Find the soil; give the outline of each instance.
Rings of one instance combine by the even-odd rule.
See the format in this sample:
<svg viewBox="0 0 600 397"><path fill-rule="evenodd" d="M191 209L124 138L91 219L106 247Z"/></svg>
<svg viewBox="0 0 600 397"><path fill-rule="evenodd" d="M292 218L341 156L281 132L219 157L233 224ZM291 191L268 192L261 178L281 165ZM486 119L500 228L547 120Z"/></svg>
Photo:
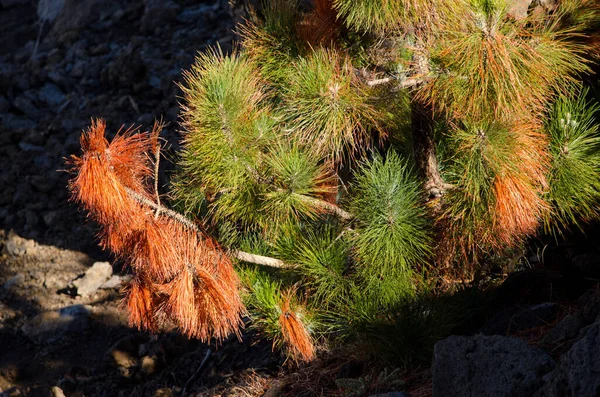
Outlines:
<svg viewBox="0 0 600 397"><path fill-rule="evenodd" d="M235 337L219 346L203 344L168 332L153 336L129 327L125 312L120 309L120 280L125 277L120 264L113 263L113 284L94 289L88 296L78 296L77 279L84 279L94 263L112 259L98 248L94 225L69 200L64 159L79 152L79 136L93 117L106 117L110 135L132 124L148 130L156 117L169 123L161 135L167 142L163 164L161 179L166 186L178 143L178 101L182 71L189 68L198 52L216 44L228 51L232 44L231 22L226 1L60 0L40 2L58 11L56 18L41 23L45 15L35 1L1 0L0 7L0 184L0 396L89 396L262 395L279 370L283 358L272 352L271 345L247 330L241 343ZM34 44L41 27L40 45Z"/></svg>

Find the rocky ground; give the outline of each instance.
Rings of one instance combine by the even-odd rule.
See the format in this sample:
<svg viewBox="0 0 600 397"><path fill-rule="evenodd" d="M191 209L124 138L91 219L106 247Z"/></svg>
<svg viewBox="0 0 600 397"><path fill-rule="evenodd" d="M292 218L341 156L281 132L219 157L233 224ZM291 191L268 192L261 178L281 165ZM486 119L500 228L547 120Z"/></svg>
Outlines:
<svg viewBox="0 0 600 397"><path fill-rule="evenodd" d="M119 304L121 265L102 262L111 259L98 249L93 227L69 200L64 158L79 152L79 135L93 117L106 117L111 133L134 124L148 130L156 117L169 123L161 136L167 140L166 156L172 158L177 149L178 83L182 81L182 71L189 68L196 54L210 46L232 47L231 21L226 1L60 0L37 1L1 0L0 9L0 227L0 396L118 396L221 395L261 395L281 362L280 356L271 354L271 346L246 334L241 345L237 340L227 341L218 349L168 333L154 337L129 328ZM167 161L161 179L168 181ZM41 31L38 47L35 40Z"/></svg>
<svg viewBox="0 0 600 397"><path fill-rule="evenodd" d="M120 283L128 275L97 247L93 225L69 202L64 158L79 151L79 135L93 117L106 117L110 132L134 124L148 130L156 117L169 123L161 135L168 141L167 158L174 159L178 146L178 96L182 70L189 69L195 54L213 44L231 49L232 25L225 0L0 0L0 396L213 396L342 395L367 396L398 389L408 391L385 394L389 397L462 396L596 396L599 389L600 295L597 286L600 253L594 239L573 239L580 244L552 248L530 258L531 267L546 268L515 274L498 291L498 311L468 336L456 336L437 343L432 367L401 373L392 370L374 374L352 362L326 359L300 369L286 366L269 344L247 331L242 342L230 339L221 346L205 345L168 332L154 336L129 328L123 311L119 309ZM577 268L576 277L563 277L563 267ZM169 164L164 160L161 181L168 182Z"/></svg>

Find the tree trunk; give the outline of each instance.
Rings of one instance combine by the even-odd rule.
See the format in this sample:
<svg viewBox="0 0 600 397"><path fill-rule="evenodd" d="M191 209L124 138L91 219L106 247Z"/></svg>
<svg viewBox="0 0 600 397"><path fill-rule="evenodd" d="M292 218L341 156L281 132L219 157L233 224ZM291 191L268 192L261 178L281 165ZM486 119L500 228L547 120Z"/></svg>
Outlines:
<svg viewBox="0 0 600 397"><path fill-rule="evenodd" d="M429 105L417 100L413 100L411 107L411 115L413 146L413 150L418 172L425 181L424 186L428 193L430 199L439 197L443 194L445 184L439 172L434 137L433 112Z"/></svg>

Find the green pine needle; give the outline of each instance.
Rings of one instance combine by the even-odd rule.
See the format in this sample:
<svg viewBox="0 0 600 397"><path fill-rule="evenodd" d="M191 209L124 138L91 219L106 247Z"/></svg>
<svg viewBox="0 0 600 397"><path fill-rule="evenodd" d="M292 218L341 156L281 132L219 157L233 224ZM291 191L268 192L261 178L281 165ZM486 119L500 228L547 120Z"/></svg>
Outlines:
<svg viewBox="0 0 600 397"><path fill-rule="evenodd" d="M357 221L354 249L357 260L357 270L366 283L366 290L378 291L379 299L387 301L413 293L411 278L415 266L425 264L431 251L430 225L421 202L421 195L419 183L408 167L394 152L390 152L385 160L376 156L372 161L361 166L354 185L352 199L350 207ZM389 286L402 288L395 290Z"/></svg>
<svg viewBox="0 0 600 397"><path fill-rule="evenodd" d="M549 180L550 188L548 199L553 205L553 211L545 220L546 230L558 235L561 230L567 229L571 226L582 227L585 222L596 219L600 216L600 131L600 124L595 120L600 110L600 105L595 102L589 102L586 98L589 90L582 90L578 95L569 97L561 96L554 105L549 115L546 129L551 138L550 145L552 156L552 168Z"/></svg>

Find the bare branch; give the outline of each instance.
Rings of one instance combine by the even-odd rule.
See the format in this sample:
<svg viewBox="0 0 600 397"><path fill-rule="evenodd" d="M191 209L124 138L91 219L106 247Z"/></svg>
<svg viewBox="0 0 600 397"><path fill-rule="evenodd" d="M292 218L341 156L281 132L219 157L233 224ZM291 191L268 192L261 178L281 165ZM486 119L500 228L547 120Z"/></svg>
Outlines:
<svg viewBox="0 0 600 397"><path fill-rule="evenodd" d="M156 211L160 211L161 214L169 217L189 228L199 233L201 232L201 229L193 222L181 214L177 212L155 203L153 201L129 188L125 188L128 194L135 201ZM259 255L237 250L230 251L231 256L239 260L260 265L268 266L278 268L293 268L295 265L288 264L281 260L274 258Z"/></svg>
<svg viewBox="0 0 600 397"><path fill-rule="evenodd" d="M419 77L403 79L399 79L392 77L388 77L384 78L366 81L367 86L376 86L386 84L393 82L398 82L396 88L400 89L404 89L416 86L426 81L426 78Z"/></svg>
<svg viewBox="0 0 600 397"><path fill-rule="evenodd" d="M295 193L292 193L302 201L313 206L334 214L346 221L353 219L353 215L334 204L326 201L311 197Z"/></svg>
<svg viewBox="0 0 600 397"><path fill-rule="evenodd" d="M291 265L281 260L275 258L258 255L236 250L230 252L233 257L239 260L251 263L273 267L278 268L292 268L296 266Z"/></svg>

